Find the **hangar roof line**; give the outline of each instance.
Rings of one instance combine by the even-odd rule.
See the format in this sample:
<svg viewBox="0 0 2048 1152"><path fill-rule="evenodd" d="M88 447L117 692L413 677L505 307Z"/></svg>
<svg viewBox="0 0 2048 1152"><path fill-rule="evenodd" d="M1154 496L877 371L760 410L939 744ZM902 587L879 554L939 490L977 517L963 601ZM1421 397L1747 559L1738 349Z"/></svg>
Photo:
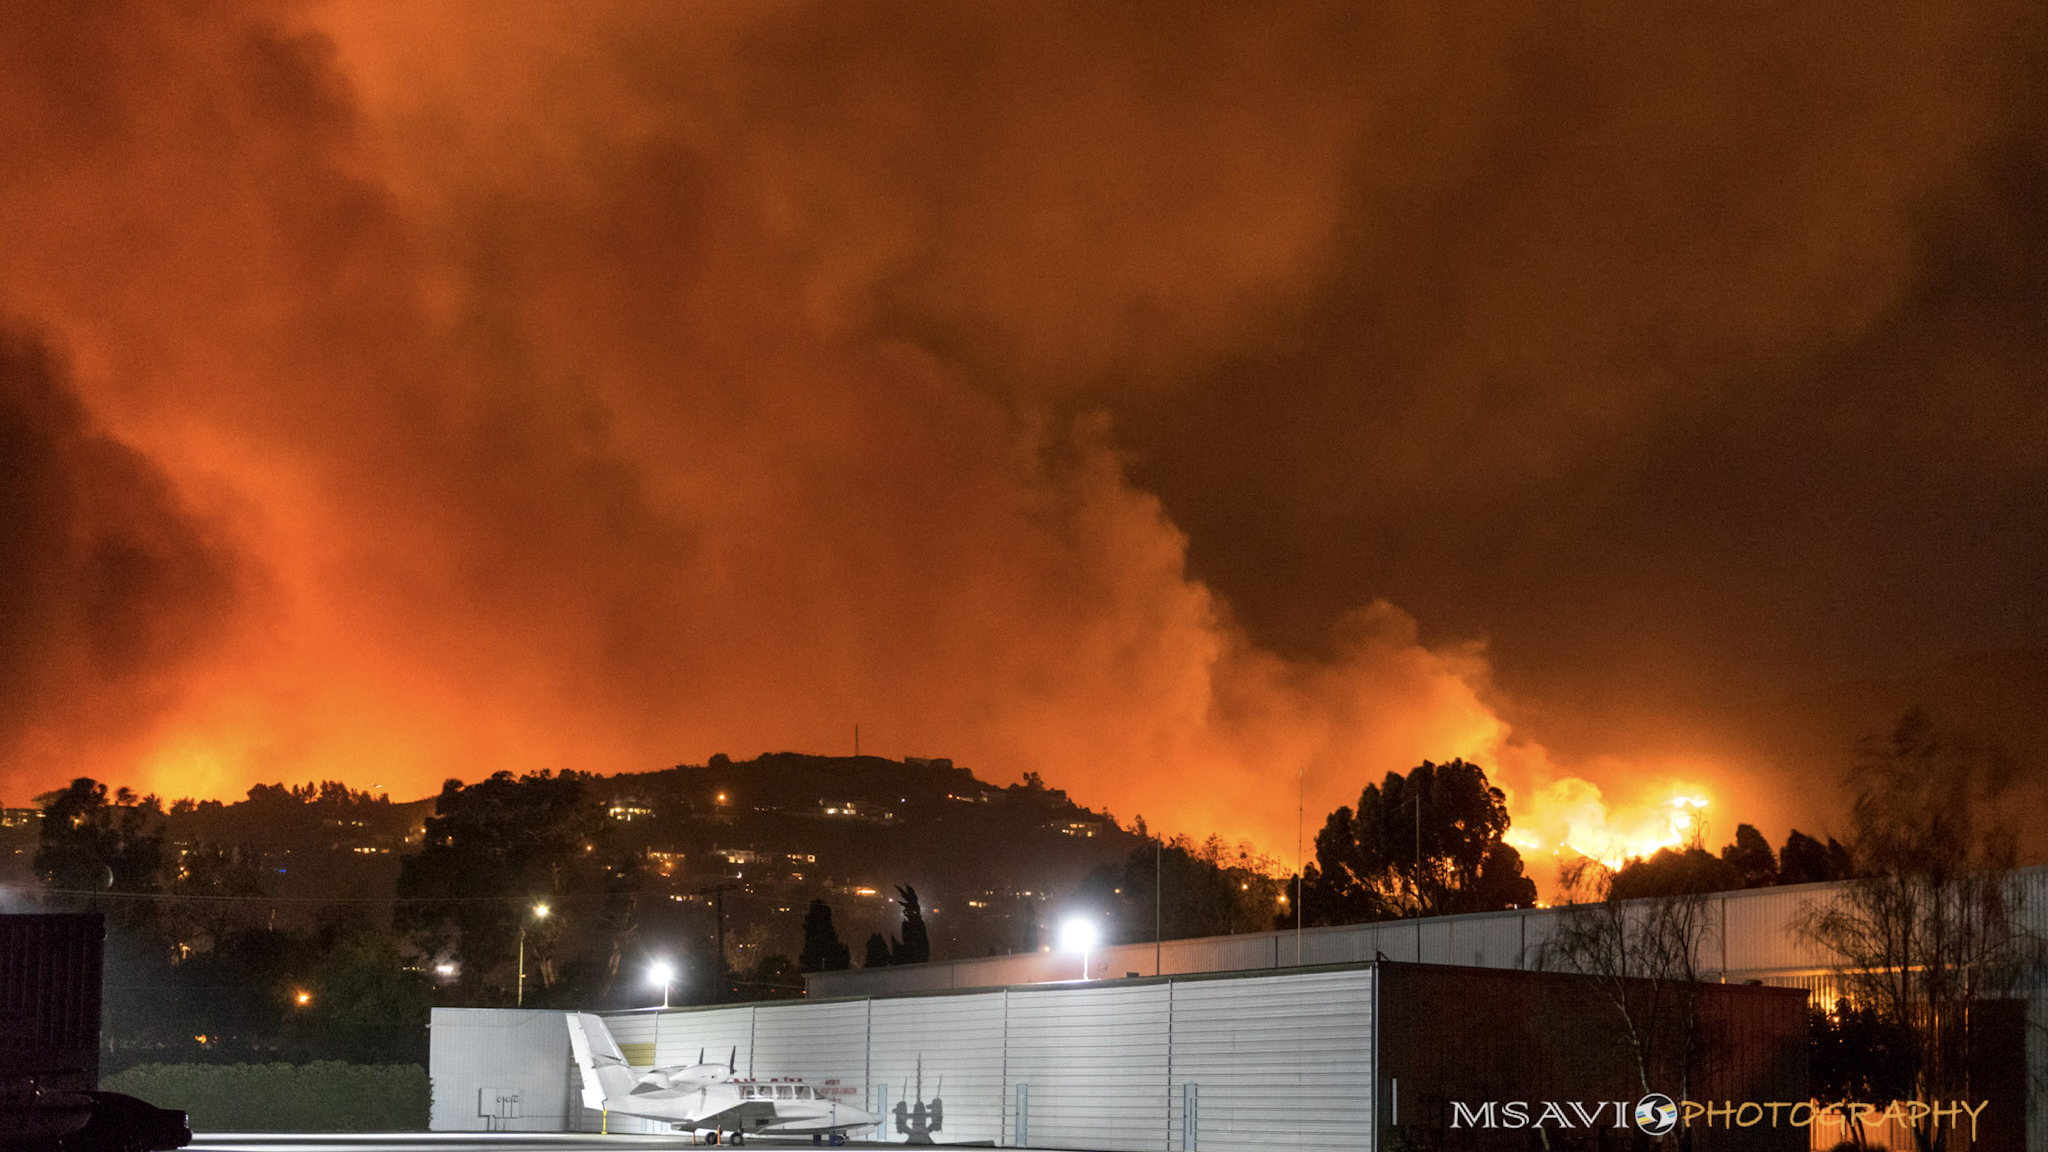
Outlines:
<svg viewBox="0 0 2048 1152"><path fill-rule="evenodd" d="M1088 979L1125 979L1260 970L1301 970L1384 960L1526 970L1535 967L1563 912L1549 907L1338 926L1102 946L1087 955ZM1836 901L1850 882L1838 881L1729 891L1706 896L1712 908L1700 960L1709 979L1797 987L1829 996L1838 958L1796 931L1807 909ZM809 999L880 996L1079 981L1082 956L1057 950L907 965L808 973L804 977ZM2024 924L2036 934L2048 938L2048 865L2016 869Z"/></svg>

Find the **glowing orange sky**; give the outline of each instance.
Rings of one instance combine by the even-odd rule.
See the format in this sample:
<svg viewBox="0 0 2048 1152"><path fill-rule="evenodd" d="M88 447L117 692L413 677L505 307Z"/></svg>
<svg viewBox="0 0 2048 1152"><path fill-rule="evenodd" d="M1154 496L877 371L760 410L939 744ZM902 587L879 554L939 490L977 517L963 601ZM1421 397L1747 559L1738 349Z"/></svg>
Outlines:
<svg viewBox="0 0 2048 1152"><path fill-rule="evenodd" d="M1634 508L1626 475L1601 492L1552 487L1663 448L1711 405L1747 403L1737 377L1864 341L1920 291L1912 212L1998 138L2000 94L1955 70L2010 40L2022 9L1932 10L1912 37L1830 47L1839 75L1794 84L1745 185L1742 117L1767 103L1738 84L1635 62L1623 18L1475 30L1306 4L1248 22L1223 10L769 4L229 4L199 12L143 2L0 15L1 303L17 580L0 671L0 776L9 804L81 772L170 794L237 796L252 782L334 777L411 796L500 769L629 771L781 749L847 753L946 755L998 781L1033 771L1123 818L1294 850L1297 771L1305 770L1309 824L1387 771L1460 756L1493 766L1527 835L1546 846L1604 822L1646 841L1677 791L1714 794L1716 835L1749 818L1780 832L1810 798L1756 786L1768 764L1690 708L1750 683L1870 668L1853 622L1839 664L1743 665L1745 619L1780 634L1839 589L1832 558L1788 575L1782 614L1742 592L1745 538L1685 493ZM1980 416L2038 428L2042 409L1981 356ZM1692 51L1769 70L1813 49L1718 34ZM1610 524L1673 526L1656 556L1563 517L1606 506ZM1990 444L1999 492L2041 473L2040 440ZM1516 51L1527 36L1573 45L1589 96ZM1901 661L1969 650L1985 635L1914 632ZM1989 589L2038 558L2026 551L1984 561ZM1487 251L1420 243L1423 235L1497 237ZM1537 120L1555 154L1523 150L1518 118ZM2036 639L2032 616L2001 625L2012 644Z"/></svg>

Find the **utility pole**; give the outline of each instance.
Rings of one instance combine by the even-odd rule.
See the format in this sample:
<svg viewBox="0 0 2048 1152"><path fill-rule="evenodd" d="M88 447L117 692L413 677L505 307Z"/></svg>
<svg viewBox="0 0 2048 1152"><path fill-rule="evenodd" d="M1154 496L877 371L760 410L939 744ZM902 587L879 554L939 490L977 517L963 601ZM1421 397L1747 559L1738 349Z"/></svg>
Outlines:
<svg viewBox="0 0 2048 1152"><path fill-rule="evenodd" d="M731 991L730 984L726 978L727 974L723 909L723 893L737 886L730 884L722 884L706 889L698 889L692 896L712 896L714 911L715 977L723 991Z"/></svg>
<svg viewBox="0 0 2048 1152"><path fill-rule="evenodd" d="M1424 910L1422 891L1422 813L1423 795L1420 781L1421 769L1418 768L1408 776L1408 782L1414 794L1412 799L1415 809L1416 824L1415 841L1414 891L1417 915L1422 915Z"/></svg>
<svg viewBox="0 0 2048 1152"><path fill-rule="evenodd" d="M727 886L721 885L713 890L716 930L716 951L718 979L722 988L727 983L727 972L722 898Z"/></svg>
<svg viewBox="0 0 2048 1152"><path fill-rule="evenodd" d="M1302 898L1304 865L1303 854L1303 837L1305 802L1305 766L1298 766L1297 851L1297 890L1295 898L1295 910L1297 914L1297 968L1302 964L1302 937L1303 921Z"/></svg>
<svg viewBox="0 0 2048 1152"><path fill-rule="evenodd" d="M854 757L859 759L860 753L860 742L859 725L855 722L854 729Z"/></svg>
<svg viewBox="0 0 2048 1152"><path fill-rule="evenodd" d="M1163 937L1163 838L1155 836L1155 976L1162 975Z"/></svg>

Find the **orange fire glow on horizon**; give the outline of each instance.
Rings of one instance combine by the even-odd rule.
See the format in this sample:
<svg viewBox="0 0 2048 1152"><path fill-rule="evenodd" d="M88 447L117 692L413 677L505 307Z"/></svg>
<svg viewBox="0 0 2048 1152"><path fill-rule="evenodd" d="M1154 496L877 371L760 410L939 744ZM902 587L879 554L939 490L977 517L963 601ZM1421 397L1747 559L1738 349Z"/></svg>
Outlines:
<svg viewBox="0 0 2048 1152"><path fill-rule="evenodd" d="M23 10L0 72L0 152L17 158L0 198L0 426L23 429L25 565L0 666L0 787L10 805L83 774L165 796L235 800L254 782L377 781L396 799L432 795L445 779L569 769L610 775L773 751L850 752L946 756L1001 784L1032 772L1125 823L1254 843L1280 858L1384 774L1457 757L1484 765L1510 796L1513 837L1538 872L1569 851L1611 862L1681 841L1729 777L1608 761L1555 763L1498 693L1477 627L1439 641L1367 576L1339 590L1312 643L1286 646L1255 630L1190 556L1189 528L1135 470L1114 403L1265 347L1240 327L1323 283L1374 101L1333 107L1354 85L1270 72L1271 116L1248 115L1242 73L1153 61L1177 95L1155 106L1130 53L1260 43L1226 13L1188 10L1200 37L1086 36L1020 7L958 41L1005 52L1002 83L964 93L943 44L924 27L873 26L878 63L823 75L813 22L774 6L520 5L318 3L225 2L203 20L168 5ZM1386 466L1434 474L1421 443L1397 434ZM1586 284L1580 245L1559 245L1568 284ZM1476 360L1443 367L1459 381L1495 372ZM1461 432L1441 459L1476 458Z"/></svg>

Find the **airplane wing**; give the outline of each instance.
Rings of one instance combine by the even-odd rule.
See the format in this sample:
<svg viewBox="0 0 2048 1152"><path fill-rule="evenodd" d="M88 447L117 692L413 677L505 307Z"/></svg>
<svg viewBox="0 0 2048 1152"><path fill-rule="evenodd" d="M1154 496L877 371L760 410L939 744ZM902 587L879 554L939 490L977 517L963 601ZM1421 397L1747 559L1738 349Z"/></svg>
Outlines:
<svg viewBox="0 0 2048 1152"><path fill-rule="evenodd" d="M774 1100L746 1100L717 1112L690 1117L687 1121L703 1128L716 1128L722 1130L738 1129L745 1123L758 1127L773 1123L777 1116Z"/></svg>

